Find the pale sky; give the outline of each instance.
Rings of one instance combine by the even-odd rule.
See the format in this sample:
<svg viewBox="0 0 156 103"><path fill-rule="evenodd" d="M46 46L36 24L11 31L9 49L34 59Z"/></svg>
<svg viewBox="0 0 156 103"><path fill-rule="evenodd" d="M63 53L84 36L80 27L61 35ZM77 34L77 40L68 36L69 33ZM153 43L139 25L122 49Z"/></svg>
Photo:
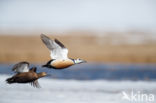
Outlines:
<svg viewBox="0 0 156 103"><path fill-rule="evenodd" d="M135 29L152 31L155 30L156 32L156 0L0 0L0 31L5 33L9 31L10 30L42 30L46 31L61 30L86 29L93 30L120 30Z"/></svg>

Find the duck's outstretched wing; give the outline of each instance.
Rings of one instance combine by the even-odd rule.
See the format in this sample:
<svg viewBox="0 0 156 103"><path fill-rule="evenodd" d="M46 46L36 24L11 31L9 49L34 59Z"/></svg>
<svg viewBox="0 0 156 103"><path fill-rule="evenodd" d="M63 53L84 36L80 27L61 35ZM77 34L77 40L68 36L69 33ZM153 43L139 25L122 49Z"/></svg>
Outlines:
<svg viewBox="0 0 156 103"><path fill-rule="evenodd" d="M24 61L22 62L20 62L14 65L12 69L14 71L17 73L28 72L29 72L29 63Z"/></svg>
<svg viewBox="0 0 156 103"><path fill-rule="evenodd" d="M41 88L41 87L38 82L38 80L36 80L32 82L31 83L32 86L37 88Z"/></svg>
<svg viewBox="0 0 156 103"><path fill-rule="evenodd" d="M41 39L43 42L47 47L50 51L52 53L50 55L52 59L67 59L68 57L68 50L60 41L56 39L52 40L50 38L43 34L41 34Z"/></svg>

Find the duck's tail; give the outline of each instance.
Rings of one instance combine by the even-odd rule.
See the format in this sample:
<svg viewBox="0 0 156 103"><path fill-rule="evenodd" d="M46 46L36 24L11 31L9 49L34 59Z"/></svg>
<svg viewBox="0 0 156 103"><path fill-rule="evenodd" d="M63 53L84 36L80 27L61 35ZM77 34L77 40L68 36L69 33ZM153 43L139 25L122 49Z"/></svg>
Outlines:
<svg viewBox="0 0 156 103"><path fill-rule="evenodd" d="M55 68L53 66L46 64L41 66L43 67L50 68Z"/></svg>
<svg viewBox="0 0 156 103"><path fill-rule="evenodd" d="M48 65L46 64L44 65L41 66L43 67L48 67Z"/></svg>
<svg viewBox="0 0 156 103"><path fill-rule="evenodd" d="M15 83L15 81L13 77L11 78L6 79L6 81L8 84Z"/></svg>

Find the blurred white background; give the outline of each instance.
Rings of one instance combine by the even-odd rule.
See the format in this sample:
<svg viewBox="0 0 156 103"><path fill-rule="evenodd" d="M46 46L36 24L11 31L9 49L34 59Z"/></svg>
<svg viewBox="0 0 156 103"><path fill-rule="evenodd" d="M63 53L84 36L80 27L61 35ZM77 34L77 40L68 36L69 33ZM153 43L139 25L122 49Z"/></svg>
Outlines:
<svg viewBox="0 0 156 103"><path fill-rule="evenodd" d="M154 0L1 0L0 3L0 30L1 34L7 34L8 32L17 31L15 32L26 31L36 31L40 32L47 31L55 31L78 30L84 30L107 31L122 31L133 30L142 31L155 32L156 30L156 1ZM14 33L9 33L12 34Z"/></svg>

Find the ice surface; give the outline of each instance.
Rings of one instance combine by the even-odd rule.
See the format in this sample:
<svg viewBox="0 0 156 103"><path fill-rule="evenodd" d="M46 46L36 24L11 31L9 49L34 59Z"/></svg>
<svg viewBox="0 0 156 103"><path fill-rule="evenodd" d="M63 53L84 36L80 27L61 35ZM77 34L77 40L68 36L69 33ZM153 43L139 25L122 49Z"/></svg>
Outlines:
<svg viewBox="0 0 156 103"><path fill-rule="evenodd" d="M133 90L136 91L140 91L144 93L148 93L156 95L156 82L152 81L148 82L149 81L116 81L96 80L61 80L44 78L39 80L39 82L42 88L38 89L37 88L33 88L30 84L12 84L10 85L5 82L6 77L7 78L11 76L9 75L1 75L0 78L0 103L133 103L125 99L124 101L122 98L122 91L129 92ZM150 103L154 103L156 101L154 101ZM145 102L140 102L143 103L147 103Z"/></svg>

